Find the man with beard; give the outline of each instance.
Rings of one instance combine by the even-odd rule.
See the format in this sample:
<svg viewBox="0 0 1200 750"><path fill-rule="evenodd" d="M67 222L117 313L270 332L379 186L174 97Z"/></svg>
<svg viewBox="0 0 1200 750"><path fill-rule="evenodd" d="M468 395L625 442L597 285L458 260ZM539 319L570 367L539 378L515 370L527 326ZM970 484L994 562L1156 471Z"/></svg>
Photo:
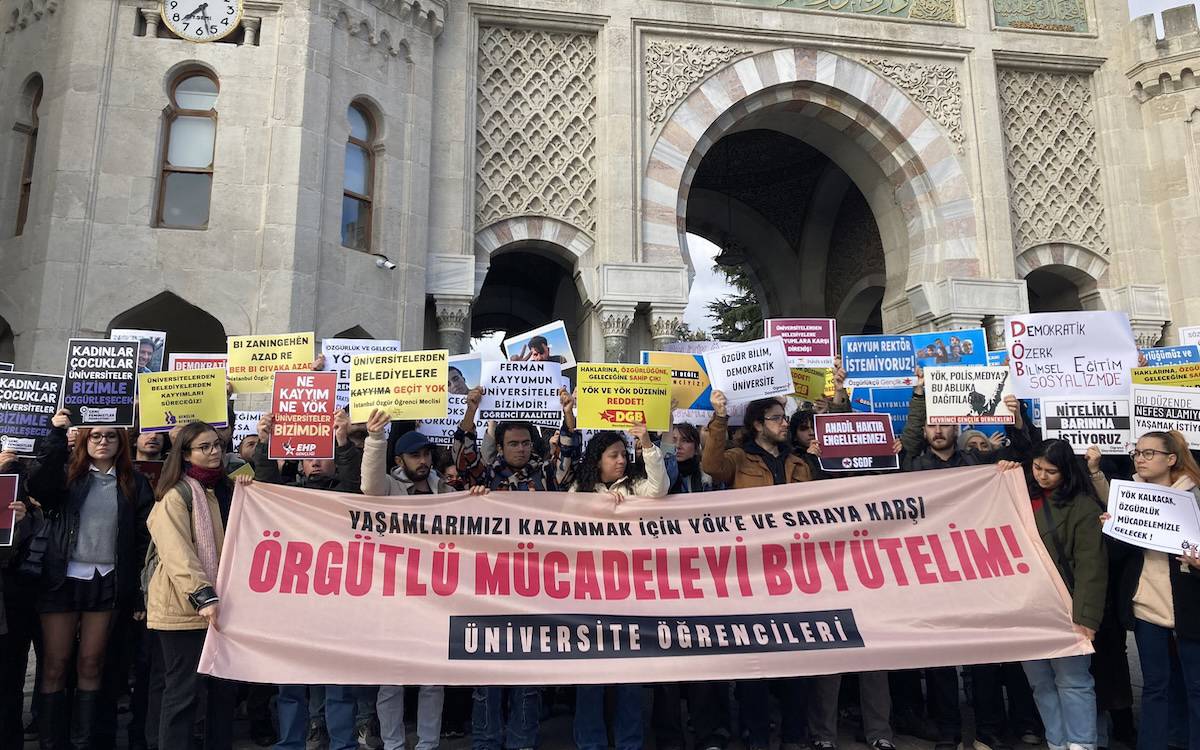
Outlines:
<svg viewBox="0 0 1200 750"><path fill-rule="evenodd" d="M996 463L1002 460L1025 462L1031 458L1035 441L1034 429L1025 421L1019 400L1011 395L1004 397L1004 404L1014 418L1014 424L1004 426L1009 445L999 450L983 452L971 447L960 448L958 425L927 425L923 369L918 366L909 414L902 435L901 469L907 471L935 470ZM920 697L920 673L915 671L893 672L894 712L898 731L935 740L935 750L956 750L961 740L961 717L957 668L952 667L925 669L930 717L936 726L926 729ZM1010 750L1003 736L1006 722L1003 691L1007 682L1013 722L1022 733L1036 725L1031 694L1028 689L1005 679L1005 664L968 666L971 671L976 722L974 750Z"/></svg>

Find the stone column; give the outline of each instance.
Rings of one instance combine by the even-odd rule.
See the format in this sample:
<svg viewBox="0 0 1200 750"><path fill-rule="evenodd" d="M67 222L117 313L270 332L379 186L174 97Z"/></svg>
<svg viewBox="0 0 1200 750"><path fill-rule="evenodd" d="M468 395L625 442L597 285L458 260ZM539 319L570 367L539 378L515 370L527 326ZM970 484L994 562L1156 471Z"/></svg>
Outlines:
<svg viewBox="0 0 1200 750"><path fill-rule="evenodd" d="M448 350L451 355L467 353L468 347L467 326L470 320L471 298L467 297L438 295L434 297L439 346Z"/></svg>
<svg viewBox="0 0 1200 750"><path fill-rule="evenodd" d="M651 303L650 310L650 323L653 348L660 351L667 344L677 340L677 331L683 320L684 306L656 303Z"/></svg>
<svg viewBox="0 0 1200 750"><path fill-rule="evenodd" d="M244 33L242 45L247 46L255 46L260 27L261 18L252 18L243 16L241 23L244 28Z"/></svg>
<svg viewBox="0 0 1200 750"><path fill-rule="evenodd" d="M139 9L146 26L146 37L157 37L158 29L161 18L157 7L153 8L141 8Z"/></svg>
<svg viewBox="0 0 1200 750"><path fill-rule="evenodd" d="M1005 316L1001 315L985 316L984 325L988 342L989 351L1005 351L1007 348L1006 339Z"/></svg>
<svg viewBox="0 0 1200 750"><path fill-rule="evenodd" d="M625 360L628 335L635 311L635 304L623 304L603 303L594 308L599 320L605 343L605 361L612 363L619 363Z"/></svg>

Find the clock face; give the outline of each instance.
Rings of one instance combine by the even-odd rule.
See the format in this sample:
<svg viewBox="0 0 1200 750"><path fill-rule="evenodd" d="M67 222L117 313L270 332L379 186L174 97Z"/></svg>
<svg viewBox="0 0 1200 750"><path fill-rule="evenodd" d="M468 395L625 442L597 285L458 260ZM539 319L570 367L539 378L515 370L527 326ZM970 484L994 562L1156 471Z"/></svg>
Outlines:
<svg viewBox="0 0 1200 750"><path fill-rule="evenodd" d="M161 0L160 11L163 22L176 34L184 39L195 42L209 42L221 39L234 31L242 17L242 0Z"/></svg>

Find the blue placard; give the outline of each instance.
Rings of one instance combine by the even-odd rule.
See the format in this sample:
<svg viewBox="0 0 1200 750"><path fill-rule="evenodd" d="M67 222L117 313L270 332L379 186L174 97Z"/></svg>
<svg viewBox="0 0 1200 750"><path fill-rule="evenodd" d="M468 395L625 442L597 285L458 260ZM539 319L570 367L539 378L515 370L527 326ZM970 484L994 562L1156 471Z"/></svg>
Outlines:
<svg viewBox="0 0 1200 750"><path fill-rule="evenodd" d="M913 372L915 367L911 337L906 335L868 335L864 336L845 336L841 338L842 367L847 372L846 386L850 388L912 386L915 381Z"/></svg>
<svg viewBox="0 0 1200 750"><path fill-rule="evenodd" d="M1147 360L1147 365L1152 367L1196 363L1200 363L1200 348L1195 345L1183 345L1170 347L1150 348L1142 350Z"/></svg>
<svg viewBox="0 0 1200 750"><path fill-rule="evenodd" d="M987 354L987 364L990 366L1008 366L1008 353L1006 349L1001 351L989 351Z"/></svg>
<svg viewBox="0 0 1200 750"><path fill-rule="evenodd" d="M981 329L958 330L912 334L914 354L918 365L925 367L948 365L988 365L988 355L985 332Z"/></svg>
<svg viewBox="0 0 1200 750"><path fill-rule="evenodd" d="M898 437L904 429L910 408L912 396L912 388L871 388L870 393L872 409L875 413L888 414L891 419L894 433Z"/></svg>

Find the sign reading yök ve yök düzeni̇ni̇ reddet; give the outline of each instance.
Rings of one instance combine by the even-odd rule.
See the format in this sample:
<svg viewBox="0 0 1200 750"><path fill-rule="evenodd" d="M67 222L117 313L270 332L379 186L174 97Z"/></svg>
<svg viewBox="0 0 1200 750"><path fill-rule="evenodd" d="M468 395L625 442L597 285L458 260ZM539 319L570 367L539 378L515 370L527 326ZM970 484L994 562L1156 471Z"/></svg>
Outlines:
<svg viewBox="0 0 1200 750"><path fill-rule="evenodd" d="M484 504L467 493L377 498L256 483L237 489L217 583L223 602L221 629L209 631L199 671L231 679L288 684L384 684L399 674L418 684L475 685L495 681L498 669L511 685L592 684L748 679L1038 659L1090 653L1090 642L1072 626L1069 595L1040 539L1022 475L989 466L842 479L833 495L819 482L693 495L684 504L629 497L619 504L594 493L539 493L535 504L515 493L492 493ZM377 649L345 648L345 623L388 620L392 625L376 636Z"/></svg>
<svg viewBox="0 0 1200 750"><path fill-rule="evenodd" d="M137 375L138 342L114 341L102 339L69 339L61 406L69 411L72 425L127 427L134 425Z"/></svg>

